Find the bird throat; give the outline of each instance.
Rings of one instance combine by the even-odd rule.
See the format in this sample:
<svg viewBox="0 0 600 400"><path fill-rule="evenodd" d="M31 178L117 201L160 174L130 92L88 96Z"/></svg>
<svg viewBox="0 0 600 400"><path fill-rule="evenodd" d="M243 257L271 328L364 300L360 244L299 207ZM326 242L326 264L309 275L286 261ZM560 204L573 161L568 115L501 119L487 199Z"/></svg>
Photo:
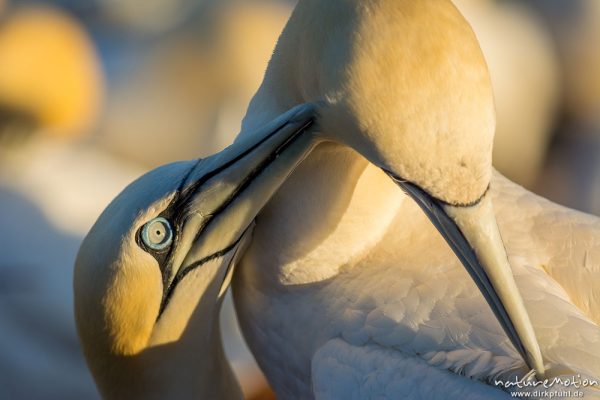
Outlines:
<svg viewBox="0 0 600 400"><path fill-rule="evenodd" d="M333 143L325 143L318 146L294 172L259 215L252 243L244 258L249 264L261 266L260 279L268 281L266 287L272 285L297 285L324 281L338 274L342 267L360 258L382 237L394 215L406 197L380 169L374 166L353 150ZM260 251L265 245L273 249L270 253ZM286 224L276 223L287 220Z"/></svg>

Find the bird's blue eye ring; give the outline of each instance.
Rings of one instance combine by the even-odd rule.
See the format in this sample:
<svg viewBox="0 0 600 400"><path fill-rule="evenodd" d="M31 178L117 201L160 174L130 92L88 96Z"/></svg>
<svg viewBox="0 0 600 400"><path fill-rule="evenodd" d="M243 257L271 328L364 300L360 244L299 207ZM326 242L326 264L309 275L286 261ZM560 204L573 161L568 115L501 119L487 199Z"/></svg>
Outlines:
<svg viewBox="0 0 600 400"><path fill-rule="evenodd" d="M173 238L173 231L171 225L168 220L162 217L157 217L146 223L141 230L141 238L144 244L150 249L159 251L167 248L171 245Z"/></svg>

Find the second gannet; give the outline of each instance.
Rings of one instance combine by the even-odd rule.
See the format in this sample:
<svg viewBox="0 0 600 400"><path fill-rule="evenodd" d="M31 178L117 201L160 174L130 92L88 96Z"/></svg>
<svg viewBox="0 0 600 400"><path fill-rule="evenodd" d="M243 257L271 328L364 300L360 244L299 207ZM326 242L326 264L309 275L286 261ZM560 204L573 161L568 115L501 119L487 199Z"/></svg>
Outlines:
<svg viewBox="0 0 600 400"><path fill-rule="evenodd" d="M367 0L300 0L278 43L262 85L249 106L239 139L248 139L254 129L297 103L323 101L318 133L331 140L312 151L259 214L251 245L244 255L234 278L234 297L244 335L279 398L476 398L507 395L489 386L536 369L538 377L570 375L600 377L599 276L600 222L595 218L563 209L535 196L492 172L491 155L495 123L492 91L486 66L474 33L450 1ZM411 198L416 201L467 265L463 251L472 247L486 270L471 273L497 318L446 244ZM464 234L470 245L457 245L455 225ZM402 186L409 196L401 194L396 185Z"/></svg>
<svg viewBox="0 0 600 400"><path fill-rule="evenodd" d="M166 165L150 172L129 185L102 213L84 240L78 253L74 274L75 314L78 332L86 359L102 396L106 398L164 399L241 398L241 391L223 354L218 317L223 296L229 284L235 261L250 236L255 215L315 143L314 135L308 131L314 121L314 107L302 104L268 124L248 140L239 142L209 158Z"/></svg>

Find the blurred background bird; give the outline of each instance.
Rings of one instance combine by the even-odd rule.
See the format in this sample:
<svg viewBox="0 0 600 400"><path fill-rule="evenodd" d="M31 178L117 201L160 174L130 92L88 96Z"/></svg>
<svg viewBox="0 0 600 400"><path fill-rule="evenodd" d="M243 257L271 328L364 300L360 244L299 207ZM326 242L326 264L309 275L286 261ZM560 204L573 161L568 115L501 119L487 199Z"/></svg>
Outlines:
<svg viewBox="0 0 600 400"><path fill-rule="evenodd" d="M68 138L77 136L91 129L98 114L104 88L102 73L100 69L99 60L91 39L79 22L58 9L44 6L26 6L9 10L0 27L0 67L0 102L4 123L4 131L15 120L28 121L29 129L42 130L48 135L57 138Z"/></svg>
<svg viewBox="0 0 600 400"><path fill-rule="evenodd" d="M296 2L279 0L46 0L42 1L0 0L0 222L3 227L0 240L0 398L98 398L77 342L72 313L72 266L80 241L102 209L129 182L149 168L171 161L207 155L226 147L237 134L248 103L260 83L276 40ZM600 73L600 2L594 0L454 0L474 28L490 68L499 118L494 153L495 167L515 181L556 202L596 214L600 213ZM225 306L222 321L227 350L248 398L269 398L268 388L238 333L234 311Z"/></svg>
<svg viewBox="0 0 600 400"><path fill-rule="evenodd" d="M562 107L560 111L558 124L555 128L555 136L545 171L536 185L536 190L545 195L554 198L557 202L598 214L600 213L600 73L600 2L593 0L528 0L528 4L534 7L545 20L548 28L549 34L553 39L560 63L560 76L563 86Z"/></svg>
<svg viewBox="0 0 600 400"><path fill-rule="evenodd" d="M561 87L558 61L554 46L540 17L521 2L501 2L494 0L454 0L455 4L470 23L478 38L490 70L495 96L498 122L494 144L494 165L512 180L524 186L531 187L543 166L551 139L552 130L559 104Z"/></svg>

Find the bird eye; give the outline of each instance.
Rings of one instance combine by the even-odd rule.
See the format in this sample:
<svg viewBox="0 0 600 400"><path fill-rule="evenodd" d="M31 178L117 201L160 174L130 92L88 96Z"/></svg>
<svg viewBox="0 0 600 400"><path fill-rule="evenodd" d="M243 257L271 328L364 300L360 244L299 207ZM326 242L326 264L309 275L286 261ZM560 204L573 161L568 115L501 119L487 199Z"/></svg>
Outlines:
<svg viewBox="0 0 600 400"><path fill-rule="evenodd" d="M173 232L169 221L162 217L158 217L144 224L141 233L141 238L145 245L151 249L156 250L163 250L171 244L173 237Z"/></svg>

